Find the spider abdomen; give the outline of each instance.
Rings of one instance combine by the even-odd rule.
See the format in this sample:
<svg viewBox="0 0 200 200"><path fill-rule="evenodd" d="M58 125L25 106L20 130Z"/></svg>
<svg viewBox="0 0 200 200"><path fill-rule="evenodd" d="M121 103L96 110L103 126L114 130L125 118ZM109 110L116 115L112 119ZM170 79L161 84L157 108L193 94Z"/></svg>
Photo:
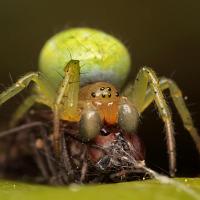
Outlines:
<svg viewBox="0 0 200 200"><path fill-rule="evenodd" d="M61 81L64 74L64 69L67 63L72 59L78 60L80 61L81 73L80 81L82 85L93 82L102 81L109 82L119 87L121 87L125 81L130 69L130 57L127 49L119 40L108 34L94 29L86 28L74 28L62 32L57 34L48 40L44 46L40 54L39 65L40 71L44 73L49 80L57 87Z"/></svg>

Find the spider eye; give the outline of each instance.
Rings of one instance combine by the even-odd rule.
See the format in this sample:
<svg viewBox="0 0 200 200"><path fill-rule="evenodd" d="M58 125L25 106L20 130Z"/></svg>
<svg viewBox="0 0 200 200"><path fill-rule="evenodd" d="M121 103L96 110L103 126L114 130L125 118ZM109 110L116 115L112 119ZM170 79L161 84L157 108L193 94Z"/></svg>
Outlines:
<svg viewBox="0 0 200 200"><path fill-rule="evenodd" d="M101 91L105 89L105 87L101 87L100 89Z"/></svg>
<svg viewBox="0 0 200 200"><path fill-rule="evenodd" d="M92 97L96 97L96 96L95 92L92 92L91 95Z"/></svg>
<svg viewBox="0 0 200 200"><path fill-rule="evenodd" d="M109 99L111 96L111 94L108 94Z"/></svg>
<svg viewBox="0 0 200 200"><path fill-rule="evenodd" d="M102 97L105 98L105 96L106 95L102 94Z"/></svg>
<svg viewBox="0 0 200 200"><path fill-rule="evenodd" d="M126 100L122 100L122 101L119 107L118 116L118 121L119 125L122 129L128 133L134 133L134 132L137 128L139 116L138 112L134 106L129 102Z"/></svg>
<svg viewBox="0 0 200 200"><path fill-rule="evenodd" d="M110 90L111 92L111 88L110 87L107 88L109 92Z"/></svg>
<svg viewBox="0 0 200 200"><path fill-rule="evenodd" d="M116 97L118 97L119 96L119 92L116 92Z"/></svg>

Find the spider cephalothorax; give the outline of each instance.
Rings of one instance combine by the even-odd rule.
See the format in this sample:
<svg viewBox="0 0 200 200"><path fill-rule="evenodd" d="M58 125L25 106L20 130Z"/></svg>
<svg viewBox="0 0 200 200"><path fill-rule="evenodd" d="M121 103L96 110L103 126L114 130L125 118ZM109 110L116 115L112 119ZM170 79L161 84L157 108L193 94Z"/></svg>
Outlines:
<svg viewBox="0 0 200 200"><path fill-rule="evenodd" d="M109 169L119 165L136 167L138 161L143 161L142 150L136 145L140 144L134 140L139 117L146 108L154 101L165 127L166 136L169 159L169 169L171 177L175 175L176 167L176 155L174 133L172 116L163 94L164 90L168 89L185 127L188 131L193 139L199 152L200 152L200 138L194 125L190 114L185 104L181 91L172 79L163 78L158 78L153 70L148 67L142 67L139 71L134 82L130 82L124 90L121 89L125 82L130 70L131 63L128 51L124 45L118 40L112 36L103 32L94 29L84 28L74 28L60 33L51 38L44 46L41 52L39 62L39 72L32 72L22 77L12 86L4 92L0 94L0 104L2 104L28 86L31 81L35 82L36 86L32 89L32 93L22 104L15 113L11 124L14 126L35 103L43 104L49 107L53 114L53 128L51 137L51 149L53 149L53 156L65 166L65 180L72 176L73 172L69 157L76 151L66 152L75 144L77 143L83 153L88 159L79 158L82 167L81 171L80 180L84 180L83 172L86 171L87 161L100 168ZM64 124L73 124L76 128L77 135L72 134L66 129L60 127ZM76 179L71 178L71 182ZM44 140L50 140L48 137Z"/></svg>
<svg viewBox="0 0 200 200"><path fill-rule="evenodd" d="M122 129L130 133L135 131L137 127L138 117L138 112L132 104L125 97L121 97L118 91L112 84L104 82L98 82L96 83L88 85L80 89L80 102L87 102L81 114L82 115L81 120L81 125L80 130L83 135L86 135L86 138L90 138L94 137L104 130L100 131L104 125L110 126L115 126L119 125Z"/></svg>

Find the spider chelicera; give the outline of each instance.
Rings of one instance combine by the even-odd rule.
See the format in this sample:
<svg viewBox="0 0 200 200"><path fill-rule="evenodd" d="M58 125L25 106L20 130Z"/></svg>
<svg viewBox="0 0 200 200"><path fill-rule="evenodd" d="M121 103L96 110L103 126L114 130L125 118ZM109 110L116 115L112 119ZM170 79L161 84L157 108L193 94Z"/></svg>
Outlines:
<svg viewBox="0 0 200 200"><path fill-rule="evenodd" d="M123 170L145 166L144 155L139 139L136 135L139 117L150 104L154 101L163 122L165 129L169 159L169 172L171 176L175 176L176 166L176 155L174 133L172 117L169 107L163 95L164 90L169 89L171 96L185 127L188 131L193 139L199 152L200 152L200 138L194 125L190 114L184 101L181 91L174 81L164 77L158 78L153 70L148 67L142 67L139 71L134 82L129 84L125 89L121 89L125 82L126 78L130 71L130 57L128 52L124 45L118 40L112 36L103 32L94 29L86 28L73 28L57 34L47 41L41 52L39 62L39 72L32 72L23 76L13 85L5 91L0 94L0 105L27 87L32 82L36 83L31 90L31 94L19 107L15 113L11 123L14 127L23 117L34 104L43 104L49 107L53 114L53 128L51 138L53 154L57 160L63 160L64 165L67 172L67 176L75 176L73 172L73 166L69 164L71 158L77 167L81 166L81 172L80 179L83 181L87 170L87 162L93 163L93 165L101 171L108 169L119 168ZM71 135L70 138L63 140L64 135L63 128L67 123L76 126L76 133ZM44 148L44 141L37 141L37 148ZM81 164L73 157L77 153L79 156L78 160L82 159ZM89 144L85 146L78 145ZM81 155L85 155L84 159Z"/></svg>

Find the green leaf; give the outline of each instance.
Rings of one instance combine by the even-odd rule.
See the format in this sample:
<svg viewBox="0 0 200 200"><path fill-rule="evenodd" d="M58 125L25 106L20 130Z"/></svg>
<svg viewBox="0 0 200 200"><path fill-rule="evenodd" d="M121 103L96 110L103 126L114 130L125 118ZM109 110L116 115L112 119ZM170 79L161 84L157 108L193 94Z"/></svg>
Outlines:
<svg viewBox="0 0 200 200"><path fill-rule="evenodd" d="M155 180L151 180L128 182L112 184L86 185L76 185L57 187L59 186L49 186L30 184L23 183L11 181L1 180L0 183L0 199L3 200L42 200L60 200L64 199L77 200L86 200L90 199L97 200L102 200L106 199L111 200L120 200L127 199L135 200L133 199L141 200L145 199L152 200L150 199L163 200L175 200L179 199L183 200L196 199L200 199L200 178L189 179L185 179L174 179L177 184L177 188L174 183L174 185L166 184L162 184ZM178 186L179 185L180 183L181 187Z"/></svg>

